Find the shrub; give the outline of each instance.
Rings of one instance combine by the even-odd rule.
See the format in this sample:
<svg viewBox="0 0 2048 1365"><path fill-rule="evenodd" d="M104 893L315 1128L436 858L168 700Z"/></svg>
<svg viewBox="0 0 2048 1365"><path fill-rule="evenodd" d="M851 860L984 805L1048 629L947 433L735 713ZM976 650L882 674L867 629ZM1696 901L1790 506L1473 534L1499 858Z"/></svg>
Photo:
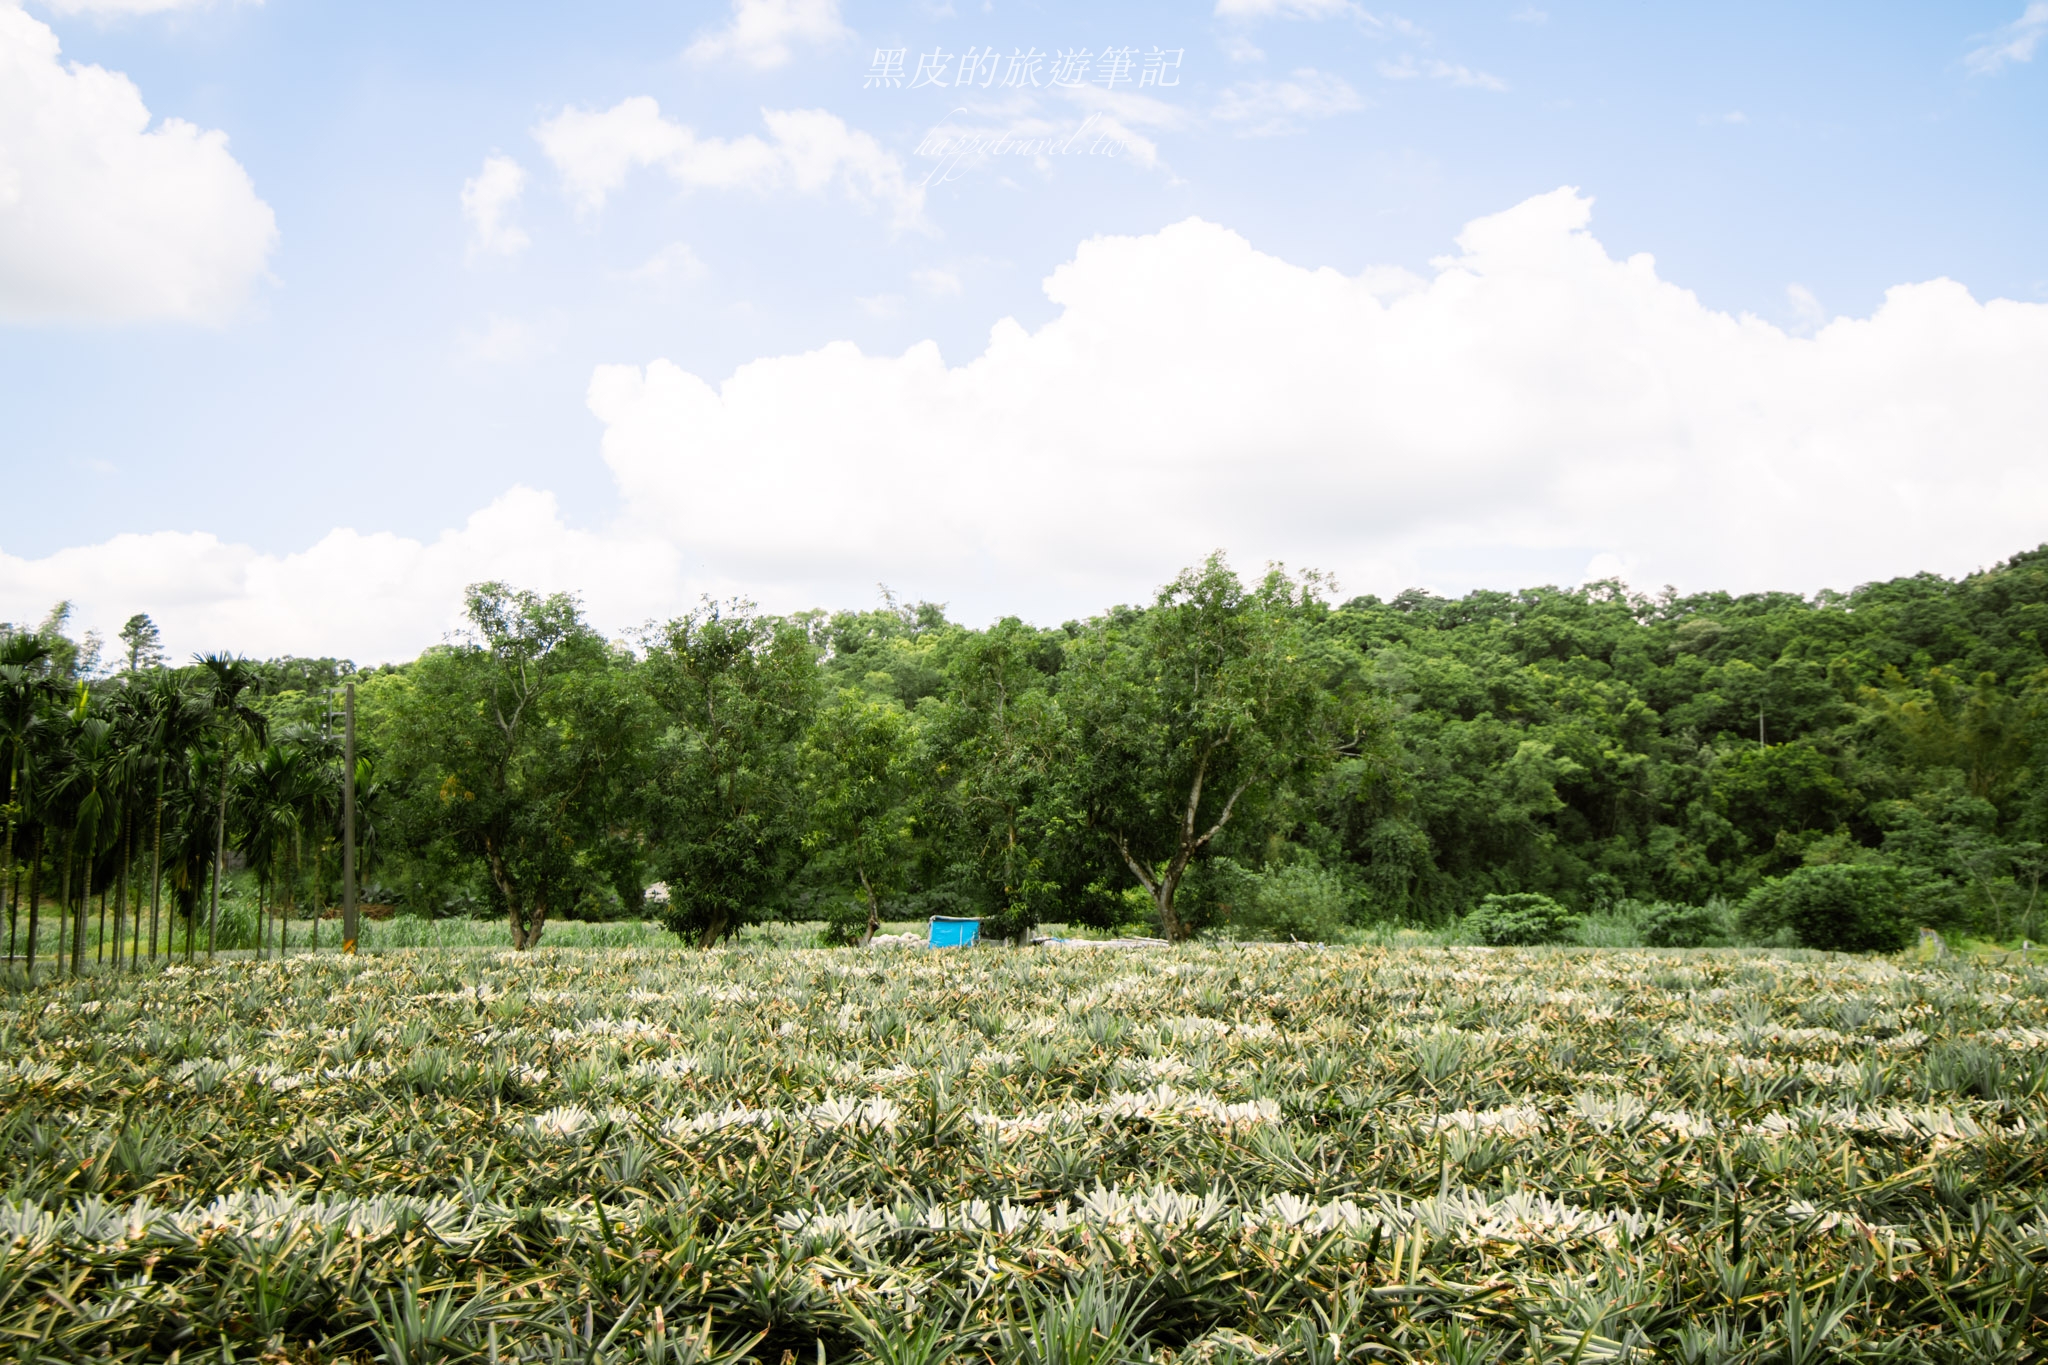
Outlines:
<svg viewBox="0 0 2048 1365"><path fill-rule="evenodd" d="M1493 946L1518 946L1572 942L1579 927L1579 918L1564 906L1547 896L1533 892L1485 896L1466 919L1466 928L1481 943Z"/></svg>
<svg viewBox="0 0 2048 1365"><path fill-rule="evenodd" d="M820 934L820 941L823 946L842 946L859 945L867 935L867 907L864 901L852 896L830 899L823 907L824 926Z"/></svg>
<svg viewBox="0 0 2048 1365"><path fill-rule="evenodd" d="M1658 902L1645 909L1640 922L1643 941L1647 946L1686 948L1726 946L1733 940L1733 927L1726 905L1718 901L1699 906Z"/></svg>
<svg viewBox="0 0 2048 1365"><path fill-rule="evenodd" d="M1752 938L1764 938L1781 929L1790 929L1802 947L1847 952L1889 952L1904 949L1914 929L1906 908L1903 882L1897 870L1872 864L1826 864L1802 867L1782 877L1769 879L1750 893L1741 906L1742 931Z"/></svg>
<svg viewBox="0 0 2048 1365"><path fill-rule="evenodd" d="M1236 937L1258 940L1320 942L1342 941L1348 927L1353 896L1335 873L1307 861L1271 866L1262 871L1249 870L1228 859L1217 859L1208 871L1209 884L1205 891L1220 905L1227 905L1229 930Z"/></svg>

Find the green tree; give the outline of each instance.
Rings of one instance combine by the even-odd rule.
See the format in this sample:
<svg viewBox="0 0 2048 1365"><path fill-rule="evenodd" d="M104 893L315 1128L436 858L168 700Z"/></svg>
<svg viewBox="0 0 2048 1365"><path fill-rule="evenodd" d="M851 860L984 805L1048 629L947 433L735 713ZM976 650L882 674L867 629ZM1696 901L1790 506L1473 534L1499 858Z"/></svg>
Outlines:
<svg viewBox="0 0 2048 1365"><path fill-rule="evenodd" d="M28 834L36 846L29 873L31 902L36 898L36 873L40 863L41 836L34 763L51 720L57 689L48 669L48 645L39 635L22 632L0 634L0 812L5 818L4 851L9 923L9 957L15 956L21 892L21 870L17 862L17 835ZM33 930L31 926L30 965L34 958Z"/></svg>
<svg viewBox="0 0 2048 1365"><path fill-rule="evenodd" d="M1090 624L1071 647L1059 694L1076 731L1069 781L1075 805L1151 898L1166 935L1182 939L1191 929L1176 911L1175 897L1191 865L1244 810L1359 748L1372 713L1361 703L1354 657L1308 626L1319 610L1315 579L1298 585L1277 567L1248 589L1218 553L1163 588L1149 611L1120 611Z"/></svg>
<svg viewBox="0 0 2048 1365"><path fill-rule="evenodd" d="M863 946L873 938L879 922L881 897L899 887L910 838L909 800L913 789L914 726L901 706L847 689L817 716L807 738L803 756L811 827L803 842L828 876L835 874L858 885L866 912Z"/></svg>
<svg viewBox="0 0 2048 1365"><path fill-rule="evenodd" d="M311 784L310 761L299 745L272 740L257 751L243 768L233 798L237 842L258 882L257 931L259 956L267 950L270 928L266 914L266 899L273 915L277 910L281 884L291 871L291 855L300 838L299 817L305 803L305 789Z"/></svg>
<svg viewBox="0 0 2048 1365"><path fill-rule="evenodd" d="M1893 952L1906 947L1914 930L1906 905L1904 878L1898 869L1868 863L1803 866L1784 876L1767 880L1750 893L1739 908L1743 930L1753 937L1763 937L1789 926L1801 946L1832 951L1855 952Z"/></svg>
<svg viewBox="0 0 2048 1365"><path fill-rule="evenodd" d="M160 668L164 660L160 630L146 613L138 613L130 617L117 636L124 645L126 670L130 674Z"/></svg>
<svg viewBox="0 0 2048 1365"><path fill-rule="evenodd" d="M1732 750L1711 773L1711 789L1715 809L1743 834L1751 851L1769 856L1782 838L1808 832L1829 832L1840 826L1855 808L1855 796L1836 774L1834 763L1812 746L1804 743L1767 746L1745 745Z"/></svg>
<svg viewBox="0 0 2048 1365"><path fill-rule="evenodd" d="M985 632L959 632L946 649L946 687L918 707L919 729L924 739L925 819L939 849L936 859L983 921L982 937L1020 939L1045 917L1103 919L1103 889L1088 889L1097 876L1076 853L1081 823L1060 780L1073 737L1055 688L1065 657L1065 636L1006 617Z"/></svg>
<svg viewBox="0 0 2048 1365"><path fill-rule="evenodd" d="M799 746L817 703L816 653L801 623L760 614L750 602L706 603L698 610L669 622L649 643L641 672L659 719L644 798L651 857L667 886L666 925L706 947L760 916L791 874L804 829Z"/></svg>
<svg viewBox="0 0 2048 1365"><path fill-rule="evenodd" d="M122 755L112 721L92 712L89 694L82 685L65 734L65 761L56 776L59 799L68 815L67 865L76 856L82 875L82 891L71 912L70 969L74 976L82 972L87 916L92 893L95 864L108 845L119 811Z"/></svg>
<svg viewBox="0 0 2048 1365"><path fill-rule="evenodd" d="M214 732L218 760L216 770L217 794L207 926L207 951L214 953L219 921L219 904L227 837L227 818L230 787L239 754L263 742L267 724L266 717L249 705L246 694L257 681L250 662L230 653L199 656L206 701L210 712L210 727Z"/></svg>
<svg viewBox="0 0 2048 1365"><path fill-rule="evenodd" d="M551 912L567 909L592 888L591 853L611 836L622 789L630 786L635 737L626 659L583 623L576 601L565 593L547 597L487 581L466 592L469 639L428 651L404 673L378 679L389 761L399 766L415 804L426 810L415 826L439 836L481 868L518 951L538 943Z"/></svg>

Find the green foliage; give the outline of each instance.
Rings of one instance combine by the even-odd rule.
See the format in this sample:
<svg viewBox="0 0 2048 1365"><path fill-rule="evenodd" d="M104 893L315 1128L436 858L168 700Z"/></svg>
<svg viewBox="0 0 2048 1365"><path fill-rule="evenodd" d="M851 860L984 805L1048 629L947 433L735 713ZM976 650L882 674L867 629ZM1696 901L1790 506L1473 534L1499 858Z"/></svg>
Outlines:
<svg viewBox="0 0 2048 1365"><path fill-rule="evenodd" d="M1217 851L1214 843L1236 819L1236 833L1265 824L1277 813L1290 785L1311 780L1334 762L1363 751L1376 719L1357 684L1356 658L1317 629L1323 610L1313 578L1299 585L1277 568L1248 588L1218 554L1163 588L1149 612L1113 612L1076 635L1062 676L1061 701L1075 731L1072 752L1063 777L1073 806L1104 848L1152 895L1167 937L1179 939L1196 929L1176 909L1176 894L1192 863Z"/></svg>
<svg viewBox="0 0 2048 1365"><path fill-rule="evenodd" d="M1677 948L1722 947L1733 942L1735 927L1729 909L1723 902L1713 901L1703 906L1657 902L1644 909L1638 920L1643 941L1647 946Z"/></svg>
<svg viewBox="0 0 2048 1365"><path fill-rule="evenodd" d="M946 689L917 708L924 769L932 775L920 815L940 878L957 890L964 909L982 917L984 938L1020 939L1045 917L1071 918L1075 909L1096 900L1076 884L1092 871L1078 849L1080 824L1059 779L1072 743L1071 727L1054 690L1064 658L1065 637L1006 618L982 633L957 632L944 643Z"/></svg>
<svg viewBox="0 0 2048 1365"><path fill-rule="evenodd" d="M1744 746L1736 749L1717 765L1710 776L1712 806L1744 837L1746 849L1770 856L1783 833L1799 831L1830 831L1840 827L1854 809L1854 796L1836 774L1835 765L1809 744L1789 744L1764 747Z"/></svg>
<svg viewBox="0 0 2048 1365"><path fill-rule="evenodd" d="M414 829L441 841L481 873L496 911L506 917L514 946L523 950L539 940L551 912L568 909L603 886L607 847L625 827L625 794L615 776L638 750L639 703L625 659L588 628L569 595L546 597L488 582L468 590L469 640L428 651L404 673L378 680L380 709L387 718L388 746L414 812Z"/></svg>
<svg viewBox="0 0 2048 1365"><path fill-rule="evenodd" d="M673 931L706 946L762 917L791 880L805 823L799 746L815 707L818 685L814 648L800 623L760 614L748 602L708 603L690 615L671 620L650 643L640 679L659 719L640 802L652 865L670 889L663 919Z"/></svg>
<svg viewBox="0 0 2048 1365"><path fill-rule="evenodd" d="M1579 924L1578 916L1550 897L1535 893L1488 894L1465 919L1465 928L1478 942L1491 946L1524 946L1572 942Z"/></svg>
<svg viewBox="0 0 2048 1365"><path fill-rule="evenodd" d="M913 785L914 736L909 719L896 703L867 699L849 689L817 716L806 740L803 764L811 825L804 842L819 875L836 879L858 893L866 914L860 942L872 937L880 920L880 898L894 892L904 864L903 852L910 838L908 801Z"/></svg>
<svg viewBox="0 0 2048 1365"><path fill-rule="evenodd" d="M1802 947L1845 952L1891 952L1907 947L1915 928L1906 905L1905 878L1894 868L1869 864L1837 864L1804 866L1782 877L1770 879L1751 892L1740 908L1742 928L1751 938L1764 938L1784 927L1791 930Z"/></svg>
<svg viewBox="0 0 2048 1365"><path fill-rule="evenodd" d="M1356 897L1337 874L1306 859L1261 870L1247 869L1230 858L1217 858L1203 870L1202 896L1215 904L1217 923L1235 937L1281 941L1342 942L1351 926Z"/></svg>
<svg viewBox="0 0 2048 1365"><path fill-rule="evenodd" d="M869 915L974 914L990 938L1023 938L1036 923L1147 924L1163 936L1457 933L1461 914L1489 894L1539 894L1585 916L1577 941L1607 947L1720 931L1637 922L1633 906L1729 903L1804 866L1879 864L1894 869L1906 921L2007 942L2048 933L2048 547L1956 581L1925 574L1821 595L1633 594L1617 583L1324 604L1317 577L1241 579L1219 555L1175 578L1150 602L1046 630L1012 619L969 630L929 602L775 618L744 603L706 604L627 649L597 637L571 600L477 584L463 640L371 674L334 658L235 659L152 668L150 623L135 617L116 652L73 634L65 604L36 625L0 626L0 873L14 924L64 896L67 925L84 890L146 880L174 919L205 924L218 842L262 882L267 905L329 906L340 896L338 685L353 678L359 700L358 845L362 875L412 915L498 915L528 945L550 919L636 917L649 881L667 884L666 920L693 943L712 944L753 922L829 918L856 895ZM844 735L818 731L820 698L847 699ZM1316 879L1269 894L1267 880Z"/></svg>

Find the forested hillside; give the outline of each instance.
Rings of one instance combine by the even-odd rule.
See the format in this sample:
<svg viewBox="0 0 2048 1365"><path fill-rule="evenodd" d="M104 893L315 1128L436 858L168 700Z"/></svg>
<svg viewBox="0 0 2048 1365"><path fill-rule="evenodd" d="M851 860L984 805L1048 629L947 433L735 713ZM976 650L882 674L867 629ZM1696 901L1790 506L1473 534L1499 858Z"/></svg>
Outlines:
<svg viewBox="0 0 2048 1365"><path fill-rule="evenodd" d="M140 915L161 817L167 914L197 914L215 856L256 869L270 904L301 915L337 899L340 685L357 685L367 893L417 915L494 915L525 945L554 917L660 916L691 942L708 943L766 916L825 921L839 938L859 938L885 917L976 913L1005 935L1045 922L1148 926L1156 932L1332 937L1374 923L1448 925L1491 893L1542 892L1576 910L1734 901L1805 866L1878 867L1911 921L2005 939L2039 933L2039 886L2048 869L2048 546L1957 582L1925 574L1818 596L1632 595L1618 584L1335 602L1315 577L1242 580L1219 559L1184 574L1149 604L1046 630L1010 620L971 630L928 604L774 618L741 603L709 604L627 640L602 639L569 599L480 584L469 597L470 635L405 665L358 672L337 660L212 660L166 668L140 616L115 647L67 638L61 610L39 627L5 627L1 668L11 921L37 898L120 895Z"/></svg>

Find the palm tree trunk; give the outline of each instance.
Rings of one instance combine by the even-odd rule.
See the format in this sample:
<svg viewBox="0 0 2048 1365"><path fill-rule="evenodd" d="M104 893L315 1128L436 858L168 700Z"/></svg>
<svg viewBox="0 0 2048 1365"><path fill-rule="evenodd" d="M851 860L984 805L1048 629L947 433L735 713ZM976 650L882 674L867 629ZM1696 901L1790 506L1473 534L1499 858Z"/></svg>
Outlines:
<svg viewBox="0 0 2048 1365"><path fill-rule="evenodd" d="M122 948L124 937L124 927L128 921L128 873L133 851L133 823L129 803L124 801L122 832L122 861L118 870L116 904L114 922L115 941L114 946L114 965L118 971L122 964ZM129 955L132 962L132 951Z"/></svg>
<svg viewBox="0 0 2048 1365"><path fill-rule="evenodd" d="M16 952L16 926L19 908L20 879L14 856L15 820L13 810L9 810L5 839L6 878L9 889L8 917L9 929L8 957L11 964ZM18 764L14 756L10 755L6 801L12 807L16 785L15 778Z"/></svg>
<svg viewBox="0 0 2048 1365"><path fill-rule="evenodd" d="M40 889L39 882L43 848L43 833L38 827L32 851L28 881L28 894L30 902L26 947L26 970L32 976L34 970L39 916Z"/></svg>
<svg viewBox="0 0 2048 1365"><path fill-rule="evenodd" d="M155 802L149 950L151 962L155 961L157 954L161 877L162 831L164 798L163 775L163 756L159 754L157 765L157 793Z"/></svg>
<svg viewBox="0 0 2048 1365"><path fill-rule="evenodd" d="M71 948L71 968L73 977L81 975L84 959L83 940L88 924L89 909L92 895L92 858L89 850L82 864L82 893L75 911L73 938Z"/></svg>
<svg viewBox="0 0 2048 1365"><path fill-rule="evenodd" d="M56 956L56 971L62 972L68 960L67 950L71 915L70 886L71 865L73 852L72 841L67 840L62 871L60 878L60 893L57 911L59 934Z"/></svg>
<svg viewBox="0 0 2048 1365"><path fill-rule="evenodd" d="M107 895L106 888L102 886L100 894L98 920L98 932L96 937L95 954L96 965L105 963L107 947ZM90 864L86 875L90 878Z"/></svg>
<svg viewBox="0 0 2048 1365"><path fill-rule="evenodd" d="M61 919L57 922L57 960L72 967L72 976L77 976L84 950L79 938L86 925L86 901L72 906L72 857L78 853L78 834L63 846L63 884L57 888Z"/></svg>
<svg viewBox="0 0 2048 1365"><path fill-rule="evenodd" d="M216 948L220 883L224 857L225 811L227 800L228 756L224 746L223 750L216 832L216 842L208 914L207 937L207 949L209 960L213 958Z"/></svg>

